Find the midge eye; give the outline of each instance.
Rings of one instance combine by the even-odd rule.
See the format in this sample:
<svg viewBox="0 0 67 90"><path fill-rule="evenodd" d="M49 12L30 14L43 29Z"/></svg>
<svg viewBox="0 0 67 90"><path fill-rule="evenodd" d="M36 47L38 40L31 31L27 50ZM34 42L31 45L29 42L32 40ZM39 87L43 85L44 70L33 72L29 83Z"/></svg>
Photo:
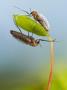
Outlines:
<svg viewBox="0 0 67 90"><path fill-rule="evenodd" d="M37 11L33 11L29 14L36 15L38 14Z"/></svg>

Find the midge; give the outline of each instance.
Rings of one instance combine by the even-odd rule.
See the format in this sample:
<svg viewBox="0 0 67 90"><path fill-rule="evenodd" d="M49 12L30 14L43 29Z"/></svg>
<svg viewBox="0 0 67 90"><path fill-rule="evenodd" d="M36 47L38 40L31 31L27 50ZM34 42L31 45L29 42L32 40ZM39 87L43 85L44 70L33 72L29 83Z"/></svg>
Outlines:
<svg viewBox="0 0 67 90"><path fill-rule="evenodd" d="M30 36L29 38L27 35L26 35L22 33L12 30L10 30L10 34L14 37L22 42L23 42L28 45L35 47L39 45L40 43L40 41L52 42L56 41L54 40L50 41L41 39L36 39Z"/></svg>
<svg viewBox="0 0 67 90"><path fill-rule="evenodd" d="M10 34L15 38L21 41L22 42L24 42L26 44L34 47L39 45L40 41L36 40L32 37L30 37L22 33L16 31L10 30Z"/></svg>
<svg viewBox="0 0 67 90"><path fill-rule="evenodd" d="M28 16L31 16L31 14L33 18L43 26L46 30L47 32L49 30L50 26L48 21L47 18L35 10L31 11L30 9L30 13L17 7L15 7L21 10L22 11L26 12Z"/></svg>
<svg viewBox="0 0 67 90"><path fill-rule="evenodd" d="M44 16L40 14L36 11L32 11L30 14L32 15L34 19L40 23L45 29L46 27L46 31L50 30L49 29L49 25L48 21L45 16Z"/></svg>

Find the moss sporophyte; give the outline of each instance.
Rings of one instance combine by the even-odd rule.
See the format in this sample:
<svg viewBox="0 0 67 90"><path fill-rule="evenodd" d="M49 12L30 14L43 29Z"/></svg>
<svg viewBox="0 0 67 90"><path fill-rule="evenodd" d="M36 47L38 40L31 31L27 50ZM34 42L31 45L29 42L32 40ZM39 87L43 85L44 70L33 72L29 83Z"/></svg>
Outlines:
<svg viewBox="0 0 67 90"><path fill-rule="evenodd" d="M32 11L30 14L32 15L32 19L30 16L31 15L13 15L13 19L16 26L19 30L20 32L15 31L11 30L10 33L17 39L25 43L26 44L27 44L34 47L39 45L40 41L45 41L50 42L50 72L48 81L47 88L45 89L44 87L44 90L51 90L50 89L52 80L53 72L54 58L54 43L55 39L54 41L49 33L49 27L48 22L46 22L44 18L41 17L41 15L38 15L40 14L36 11ZM30 32L37 35L42 36L46 36L48 40L36 39L31 36L23 34L22 31L23 30L27 30L25 31ZM28 14L30 13L25 12Z"/></svg>

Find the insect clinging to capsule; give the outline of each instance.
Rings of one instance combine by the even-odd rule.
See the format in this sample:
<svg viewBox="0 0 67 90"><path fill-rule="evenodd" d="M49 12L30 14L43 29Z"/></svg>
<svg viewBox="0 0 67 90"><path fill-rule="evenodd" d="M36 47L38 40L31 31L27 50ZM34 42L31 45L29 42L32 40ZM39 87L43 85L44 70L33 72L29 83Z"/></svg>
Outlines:
<svg viewBox="0 0 67 90"><path fill-rule="evenodd" d="M40 41L35 39L36 38L30 37L29 37L26 35L22 33L12 30L10 30L10 34L15 38L18 40L20 40L20 41L25 43L26 44L34 47L39 45Z"/></svg>
<svg viewBox="0 0 67 90"><path fill-rule="evenodd" d="M40 23L45 29L46 27L46 31L50 30L49 29L49 24L45 16L44 16L40 14L36 11L32 11L30 14L32 15L34 19Z"/></svg>
<svg viewBox="0 0 67 90"><path fill-rule="evenodd" d="M21 40L19 41L23 42L28 45L35 47L39 45L40 43L40 41L53 42L55 42L55 40L50 41L41 39L36 39L30 36L29 38L27 35L26 35L22 33L12 30L10 30L10 34L15 38L18 40Z"/></svg>
<svg viewBox="0 0 67 90"><path fill-rule="evenodd" d="M31 11L30 9L30 13L17 7L15 7L27 13L28 16L31 16L31 14L33 18L43 26L43 28L45 28L47 32L49 30L50 26L48 21L46 17L39 13L35 10Z"/></svg>

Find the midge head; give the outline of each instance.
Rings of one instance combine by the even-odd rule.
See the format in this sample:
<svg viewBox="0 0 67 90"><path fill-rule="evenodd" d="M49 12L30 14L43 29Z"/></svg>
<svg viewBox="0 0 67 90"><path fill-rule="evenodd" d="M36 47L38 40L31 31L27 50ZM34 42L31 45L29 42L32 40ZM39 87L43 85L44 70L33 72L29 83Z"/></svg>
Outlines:
<svg viewBox="0 0 67 90"><path fill-rule="evenodd" d="M23 10L20 8L15 6L15 8L16 8L24 12L29 16L33 15L32 16L34 17L38 15L38 12L35 10L31 11L31 10L30 8L30 12L26 11L27 10Z"/></svg>
<svg viewBox="0 0 67 90"><path fill-rule="evenodd" d="M33 17L34 17L38 15L38 12L34 10L30 13Z"/></svg>

